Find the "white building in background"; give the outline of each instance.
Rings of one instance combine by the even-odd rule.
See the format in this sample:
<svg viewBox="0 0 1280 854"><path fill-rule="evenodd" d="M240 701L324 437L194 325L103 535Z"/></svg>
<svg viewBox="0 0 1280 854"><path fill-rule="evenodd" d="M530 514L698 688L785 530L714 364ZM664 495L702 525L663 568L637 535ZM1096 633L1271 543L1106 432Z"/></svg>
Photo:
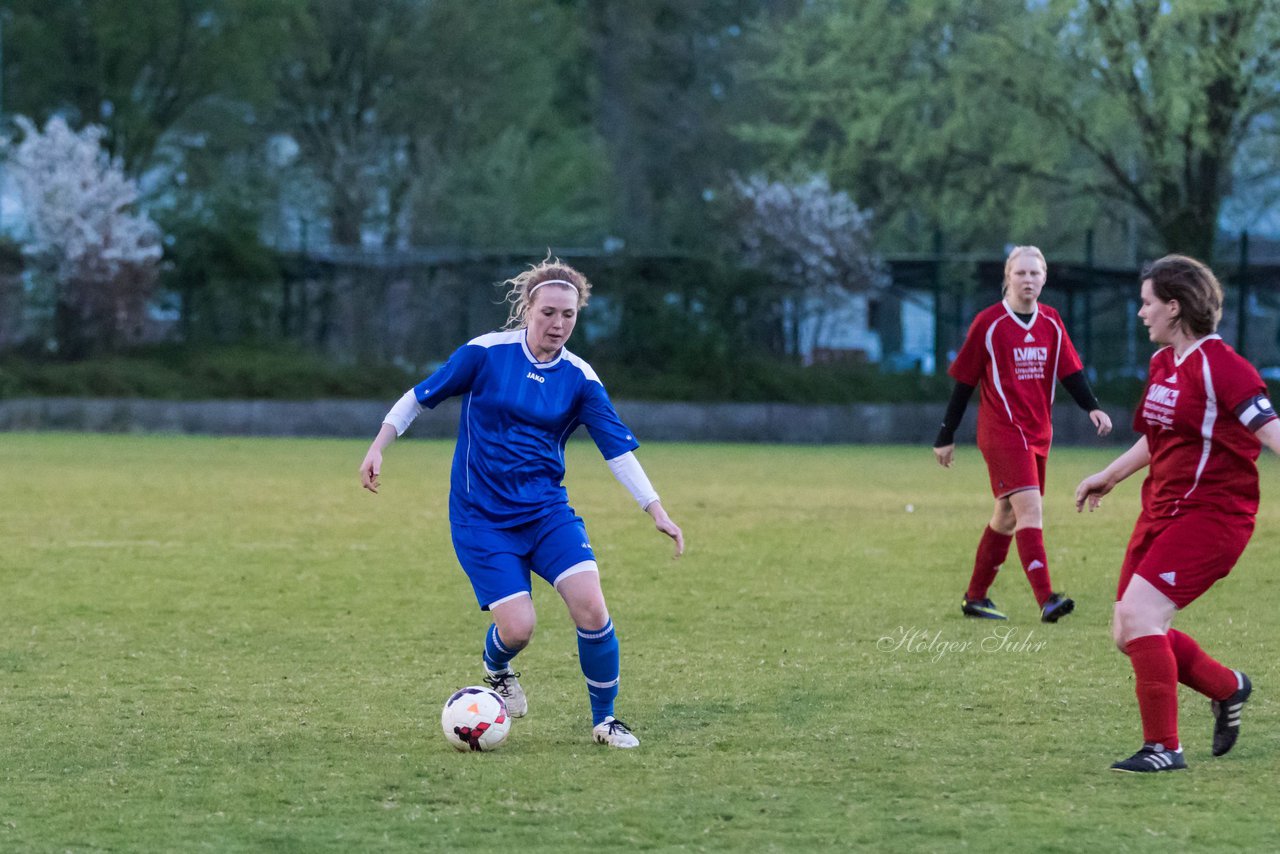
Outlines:
<svg viewBox="0 0 1280 854"><path fill-rule="evenodd" d="M936 319L930 295L919 292L905 292L901 301L900 319L902 338L901 351L894 356L902 359L901 369L917 369L924 374L933 374L937 368L934 354Z"/></svg>
<svg viewBox="0 0 1280 854"><path fill-rule="evenodd" d="M25 230L25 221L20 199L15 188L9 180L8 170L5 166L4 160L0 157L0 234L16 238Z"/></svg>
<svg viewBox="0 0 1280 854"><path fill-rule="evenodd" d="M793 304L789 303L784 317L788 336L795 334L798 340L789 342L805 365L842 362L877 364L888 371L919 371L930 375L934 370L934 314L928 294L907 292L865 292L861 293L840 293L824 300L814 299L807 301L804 312L797 323L792 323ZM900 341L900 347L891 350L886 345L885 339ZM886 334L891 324L893 334Z"/></svg>
<svg viewBox="0 0 1280 854"><path fill-rule="evenodd" d="M871 308L873 297L866 293L841 294L825 298L806 300L803 314L795 328L798 340L792 344L805 365L832 362L879 362L882 357L881 339L879 333L872 329Z"/></svg>

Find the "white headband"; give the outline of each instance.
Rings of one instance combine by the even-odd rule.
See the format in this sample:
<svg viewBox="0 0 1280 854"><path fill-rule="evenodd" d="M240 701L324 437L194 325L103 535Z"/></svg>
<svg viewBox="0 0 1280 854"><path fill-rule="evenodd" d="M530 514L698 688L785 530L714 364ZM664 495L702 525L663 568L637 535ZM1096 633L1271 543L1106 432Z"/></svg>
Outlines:
<svg viewBox="0 0 1280 854"><path fill-rule="evenodd" d="M526 297L531 300L534 292L539 288L545 285L554 284L563 285L572 289L578 294L578 288L572 283L568 281L560 279L554 279L541 282L529 290Z"/></svg>

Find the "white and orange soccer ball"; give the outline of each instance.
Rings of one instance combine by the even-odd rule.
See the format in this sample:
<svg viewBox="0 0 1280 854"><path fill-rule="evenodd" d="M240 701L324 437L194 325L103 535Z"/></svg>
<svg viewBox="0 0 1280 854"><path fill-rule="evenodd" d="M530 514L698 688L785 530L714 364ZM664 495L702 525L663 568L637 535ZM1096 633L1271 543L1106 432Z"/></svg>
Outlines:
<svg viewBox="0 0 1280 854"><path fill-rule="evenodd" d="M458 751L491 751L500 747L506 740L510 731L511 721L503 698L490 688L472 686L460 689L452 695L444 705L441 720L443 732L449 743Z"/></svg>

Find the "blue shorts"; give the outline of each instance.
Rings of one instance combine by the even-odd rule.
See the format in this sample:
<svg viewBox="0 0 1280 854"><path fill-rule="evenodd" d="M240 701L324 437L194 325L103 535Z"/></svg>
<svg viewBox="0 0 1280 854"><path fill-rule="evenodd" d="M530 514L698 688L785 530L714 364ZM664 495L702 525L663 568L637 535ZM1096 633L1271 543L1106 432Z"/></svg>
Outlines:
<svg viewBox="0 0 1280 854"><path fill-rule="evenodd" d="M582 520L567 505L536 521L512 528L493 528L451 525L452 540L458 560L469 579L482 611L520 595L531 595L531 574L536 574L554 586L561 579L580 571L596 571L595 557Z"/></svg>

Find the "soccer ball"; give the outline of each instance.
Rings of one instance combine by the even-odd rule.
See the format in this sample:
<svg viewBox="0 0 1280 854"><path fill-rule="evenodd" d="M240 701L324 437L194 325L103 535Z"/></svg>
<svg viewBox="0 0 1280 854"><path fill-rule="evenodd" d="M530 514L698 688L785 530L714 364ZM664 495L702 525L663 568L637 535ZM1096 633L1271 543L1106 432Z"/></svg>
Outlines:
<svg viewBox="0 0 1280 854"><path fill-rule="evenodd" d="M454 693L444 705L441 720L444 736L457 751L491 751L500 747L507 739L511 723L503 697L488 688L472 686L461 689Z"/></svg>

